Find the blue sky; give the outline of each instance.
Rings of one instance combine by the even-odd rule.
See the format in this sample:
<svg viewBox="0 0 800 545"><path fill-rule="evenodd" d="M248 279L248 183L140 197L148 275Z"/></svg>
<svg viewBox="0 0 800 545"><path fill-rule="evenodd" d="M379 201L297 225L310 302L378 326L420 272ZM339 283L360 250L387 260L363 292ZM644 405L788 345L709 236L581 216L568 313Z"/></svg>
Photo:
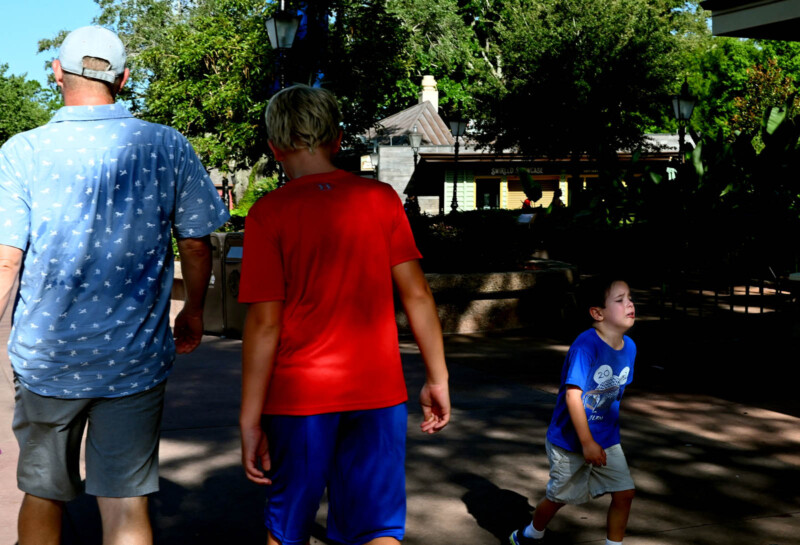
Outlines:
<svg viewBox="0 0 800 545"><path fill-rule="evenodd" d="M20 75L27 72L27 79L34 79L45 85L47 76L45 64L55 53L37 54L39 39L52 38L61 30L69 30L90 24L95 16L99 15L99 9L93 0L0 0L0 64L9 64L8 74Z"/></svg>

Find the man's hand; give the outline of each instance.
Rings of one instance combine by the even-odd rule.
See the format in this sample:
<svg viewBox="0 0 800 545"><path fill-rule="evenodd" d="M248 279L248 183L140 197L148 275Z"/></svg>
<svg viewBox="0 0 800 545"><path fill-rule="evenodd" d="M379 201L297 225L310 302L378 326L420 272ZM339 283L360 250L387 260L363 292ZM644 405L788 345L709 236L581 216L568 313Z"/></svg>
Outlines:
<svg viewBox="0 0 800 545"><path fill-rule="evenodd" d="M421 428L424 433L432 434L441 431L449 422L451 409L450 405L449 390L447 383L441 384L430 384L426 383L423 387L420 394L420 403L422 408L424 419L421 424Z"/></svg>
<svg viewBox="0 0 800 545"><path fill-rule="evenodd" d="M264 472L269 470L271 466L267 437L260 425L248 425L240 424L242 448L242 462L247 478L254 483L262 485L269 485L273 482L266 477Z"/></svg>
<svg viewBox="0 0 800 545"><path fill-rule="evenodd" d="M604 449L599 444L594 441L592 441L583 445L583 455L586 462L597 467L606 465L606 454Z"/></svg>
<svg viewBox="0 0 800 545"><path fill-rule="evenodd" d="M201 343L203 332L203 312L190 312L184 309L176 316L173 332L177 354L186 354L191 352L197 348Z"/></svg>

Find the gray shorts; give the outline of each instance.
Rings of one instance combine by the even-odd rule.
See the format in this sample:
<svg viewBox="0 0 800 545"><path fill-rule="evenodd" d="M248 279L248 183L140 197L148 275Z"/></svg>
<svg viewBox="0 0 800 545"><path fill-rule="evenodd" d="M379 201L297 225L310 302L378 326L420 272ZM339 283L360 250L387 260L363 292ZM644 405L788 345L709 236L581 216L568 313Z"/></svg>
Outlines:
<svg viewBox="0 0 800 545"><path fill-rule="evenodd" d="M79 470L81 440L88 421L86 448L86 493L103 497L138 497L158 491L158 449L166 381L149 390L125 397L85 399L64 399L41 396L30 391L15 380L16 402L13 426L20 448L17 476L19 489L36 497L70 502L84 490Z"/></svg>
<svg viewBox="0 0 800 545"><path fill-rule="evenodd" d="M546 441L546 449L550 465L550 478L546 490L546 497L555 503L579 504L608 493L635 489L622 447L618 444L605 449L607 465L596 467L586 462L582 454L565 450Z"/></svg>

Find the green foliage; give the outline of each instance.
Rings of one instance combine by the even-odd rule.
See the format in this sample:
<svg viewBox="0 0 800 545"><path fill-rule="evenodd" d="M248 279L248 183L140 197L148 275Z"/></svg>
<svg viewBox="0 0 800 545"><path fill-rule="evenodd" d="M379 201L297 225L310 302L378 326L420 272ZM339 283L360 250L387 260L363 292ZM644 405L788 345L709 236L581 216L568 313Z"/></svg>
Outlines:
<svg viewBox="0 0 800 545"><path fill-rule="evenodd" d="M244 230L245 223L245 219L251 207L255 204L258 199L277 188L278 178L274 177L257 179L254 175L251 175L247 189L231 211L231 218L218 230L226 232L239 231Z"/></svg>
<svg viewBox="0 0 800 545"><path fill-rule="evenodd" d="M24 131L32 129L46 123L52 115L52 109L47 91L42 89L39 83L34 80L27 80L25 76L7 75L8 65L0 63L0 145L4 144L11 136Z"/></svg>
<svg viewBox="0 0 800 545"><path fill-rule="evenodd" d="M536 232L517 222L519 210L480 210L447 214L446 218L422 215L409 217L418 248L423 255L422 266L426 272L495 272L521 269L539 245Z"/></svg>
<svg viewBox="0 0 800 545"><path fill-rule="evenodd" d="M760 130L765 112L771 112L773 108L782 108L787 102L795 91L791 78L783 74L776 59L772 58L763 65L759 64L748 70L748 78L745 84L743 96L735 97L734 102L737 112L730 121L730 126L734 133L741 132L753 134ZM797 108L797 100L791 100L791 112ZM783 115L790 111L783 109Z"/></svg>
<svg viewBox="0 0 800 545"><path fill-rule="evenodd" d="M585 271L617 266L621 256L628 256L625 266L633 273L661 274L665 270L679 271L689 269L716 271L726 278L769 266L777 274L794 272L800 252L800 244L790 234L800 230L800 195L795 176L800 168L800 122L785 113L792 104L782 108L773 108L764 117L758 133L763 145L759 150L752 145L753 134L741 132L731 138L722 131L703 136L686 164L668 166L677 168L677 177L669 178L662 167L643 168L633 163L628 168L602 172L587 188L585 206L563 210L561 218L539 233L552 257L574 263Z"/></svg>
<svg viewBox="0 0 800 545"><path fill-rule="evenodd" d="M456 0L445 0L438 2L430 2L426 0L388 0L386 9L398 18L407 34L404 49L406 53L405 71L402 82L402 95L412 102L416 100L422 75L432 75L436 78L440 96L439 105L445 118L465 115L476 110L475 89L494 77L496 58L491 58L491 39L482 30L485 20L492 17L491 2L467 2Z"/></svg>
<svg viewBox="0 0 800 545"><path fill-rule="evenodd" d="M246 217L250 209L258 199L277 188L278 181L278 177L272 177L251 182L243 195L231 212L231 216Z"/></svg>
<svg viewBox="0 0 800 545"><path fill-rule="evenodd" d="M565 156L580 152L601 156L618 149L637 147L643 140L643 126L660 117L678 67L680 37L672 32L672 9L678 2L635 0L557 0L550 2L517 0L503 3L494 26L497 53L503 59L499 82L482 88L478 97L481 113L480 125L486 143L497 149L517 148L529 155Z"/></svg>
<svg viewBox="0 0 800 545"><path fill-rule="evenodd" d="M535 203L542 198L542 189L541 184L533 179L528 170L520 167L519 172L520 181L526 196L533 203Z"/></svg>

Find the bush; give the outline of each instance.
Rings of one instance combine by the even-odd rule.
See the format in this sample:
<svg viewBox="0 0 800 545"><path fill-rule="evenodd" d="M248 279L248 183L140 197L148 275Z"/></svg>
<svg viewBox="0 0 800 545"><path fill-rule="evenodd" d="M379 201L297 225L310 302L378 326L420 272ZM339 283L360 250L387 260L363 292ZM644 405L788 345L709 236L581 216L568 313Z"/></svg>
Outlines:
<svg viewBox="0 0 800 545"><path fill-rule="evenodd" d="M231 219L218 229L223 232L241 231L244 229L245 219L250 209L258 199L277 188L278 178L276 177L258 179L257 181L251 180L246 191L236 205L231 211Z"/></svg>
<svg viewBox="0 0 800 545"><path fill-rule="evenodd" d="M426 272L495 272L521 269L541 243L537 236L537 230L531 226L518 223L519 211L507 210L480 210L451 213L444 217L423 215L410 217L410 221L417 245L423 255L422 266Z"/></svg>

